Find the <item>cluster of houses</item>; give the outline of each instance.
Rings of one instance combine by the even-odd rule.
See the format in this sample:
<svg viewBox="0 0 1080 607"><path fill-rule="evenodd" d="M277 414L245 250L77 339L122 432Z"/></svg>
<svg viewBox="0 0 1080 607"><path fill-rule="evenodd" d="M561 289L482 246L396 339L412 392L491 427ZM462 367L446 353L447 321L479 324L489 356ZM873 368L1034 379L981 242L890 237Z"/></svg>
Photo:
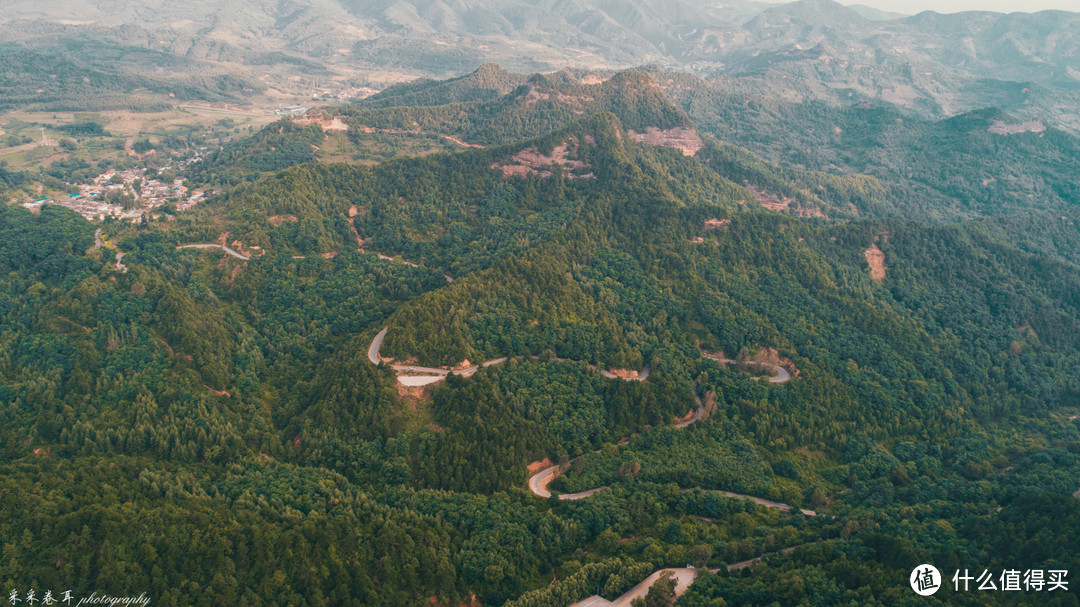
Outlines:
<svg viewBox="0 0 1080 607"><path fill-rule="evenodd" d="M79 213L89 220L101 220L109 216L137 221L145 211L173 202L179 212L189 210L206 197L202 190L189 191L183 179L179 178L166 182L154 175L148 176L146 168L132 168L118 171L111 169L99 175L86 184L69 184L77 187L79 191L56 200L45 198L23 204L25 208L36 209L48 204L63 206ZM121 205L109 201L113 192L125 192L131 195L135 202L134 206L126 209ZM181 169L198 159L187 159L175 168Z"/></svg>
<svg viewBox="0 0 1080 607"><path fill-rule="evenodd" d="M108 216L125 217L125 211L121 205L107 203L103 200L88 199L86 200L80 199L78 194L72 194L68 198L56 200L45 198L30 202L23 203L23 207L33 210L39 209L45 205L56 205L66 207L79 213L89 220L101 220Z"/></svg>

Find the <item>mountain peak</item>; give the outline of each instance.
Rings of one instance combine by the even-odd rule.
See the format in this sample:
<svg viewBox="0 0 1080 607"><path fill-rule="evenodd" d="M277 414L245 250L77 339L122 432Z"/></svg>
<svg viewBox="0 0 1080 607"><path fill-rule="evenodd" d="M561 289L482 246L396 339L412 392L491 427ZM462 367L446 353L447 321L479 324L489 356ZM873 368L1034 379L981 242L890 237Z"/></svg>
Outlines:
<svg viewBox="0 0 1080 607"><path fill-rule="evenodd" d="M868 21L859 12L832 0L799 0L794 2L769 8L746 24L750 28L765 27L782 27L794 25L813 26L842 27L852 24L860 24Z"/></svg>

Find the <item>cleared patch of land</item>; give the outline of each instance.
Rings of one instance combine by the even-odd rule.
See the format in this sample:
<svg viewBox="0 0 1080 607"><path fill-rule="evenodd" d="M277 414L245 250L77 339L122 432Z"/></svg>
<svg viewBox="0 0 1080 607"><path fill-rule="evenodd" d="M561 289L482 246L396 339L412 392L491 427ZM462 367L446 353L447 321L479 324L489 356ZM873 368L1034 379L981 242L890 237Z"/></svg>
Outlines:
<svg viewBox="0 0 1080 607"><path fill-rule="evenodd" d="M881 282L886 276L886 270L884 262L884 254L876 244L873 244L863 252L871 272L871 278L876 281Z"/></svg>

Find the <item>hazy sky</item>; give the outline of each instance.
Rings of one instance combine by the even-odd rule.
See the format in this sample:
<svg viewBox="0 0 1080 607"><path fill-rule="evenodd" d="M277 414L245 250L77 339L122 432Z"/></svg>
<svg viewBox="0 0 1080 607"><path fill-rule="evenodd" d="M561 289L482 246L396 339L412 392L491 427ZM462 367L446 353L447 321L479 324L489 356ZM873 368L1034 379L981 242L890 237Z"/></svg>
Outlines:
<svg viewBox="0 0 1080 607"><path fill-rule="evenodd" d="M1080 11L1080 0L839 0L844 4L862 4L884 10L908 14L913 14L926 10L934 10L941 13L956 12L968 10L986 10L1004 12L1014 12L1018 11L1029 12L1053 9L1073 11Z"/></svg>

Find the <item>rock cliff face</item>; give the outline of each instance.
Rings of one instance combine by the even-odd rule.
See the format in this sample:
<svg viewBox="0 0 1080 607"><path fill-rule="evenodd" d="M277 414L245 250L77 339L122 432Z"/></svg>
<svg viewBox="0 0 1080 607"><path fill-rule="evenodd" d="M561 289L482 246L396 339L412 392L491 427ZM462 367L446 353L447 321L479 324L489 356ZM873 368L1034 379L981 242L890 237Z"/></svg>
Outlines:
<svg viewBox="0 0 1080 607"><path fill-rule="evenodd" d="M646 133L638 133L633 130L628 130L628 135L637 142L652 145L677 148L687 156L694 156L704 145L702 139L693 128L677 127L665 130L661 130L655 127L647 127Z"/></svg>

